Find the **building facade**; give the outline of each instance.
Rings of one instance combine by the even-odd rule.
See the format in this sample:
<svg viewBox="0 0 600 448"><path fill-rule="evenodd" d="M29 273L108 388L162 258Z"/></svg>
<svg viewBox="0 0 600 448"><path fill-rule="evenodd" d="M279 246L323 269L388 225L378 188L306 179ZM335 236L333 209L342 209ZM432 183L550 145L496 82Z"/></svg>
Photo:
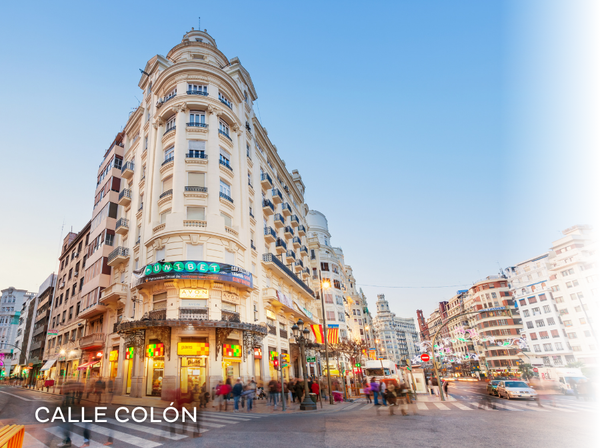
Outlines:
<svg viewBox="0 0 600 448"><path fill-rule="evenodd" d="M28 356L28 361L33 367L32 376L37 377L40 372L44 358L45 346L49 322L51 314L51 308L57 276L53 273L41 284L36 298L35 313L33 317L31 339Z"/></svg>
<svg viewBox="0 0 600 448"><path fill-rule="evenodd" d="M3 364L0 368L0 373L6 376L10 375L19 363L19 359L21 347L15 347L17 336L17 330L20 323L20 316L23 304L31 299L36 294L28 291L10 287L1 291L0 304L0 360ZM21 337L18 342L21 344L23 339Z"/></svg>
<svg viewBox="0 0 600 448"><path fill-rule="evenodd" d="M229 60L218 50L215 40L205 32L191 30L165 57L158 55L148 61L138 86L144 91L144 101L125 123L122 139L122 158L114 245L106 260L111 269L109 285L99 286L99 303L91 305L103 315L102 339L106 341L99 366L101 375L114 377L117 392L131 396L169 399L176 388L185 393L195 384L212 388L229 377L268 379L276 375L272 360L278 353L288 353L297 367L298 348L290 339L290 328L300 317L307 324L318 323L318 304L309 281L305 189L299 172L289 171L254 114L252 104L258 98L249 74L237 58Z"/></svg>
<svg viewBox="0 0 600 448"><path fill-rule="evenodd" d="M415 325L414 318L400 318L390 311L389 304L384 295L382 294L377 296L376 308L377 313L374 319L375 336L378 356L382 358L389 359L396 363L397 365L404 364L404 360L412 360L420 353L418 332Z"/></svg>

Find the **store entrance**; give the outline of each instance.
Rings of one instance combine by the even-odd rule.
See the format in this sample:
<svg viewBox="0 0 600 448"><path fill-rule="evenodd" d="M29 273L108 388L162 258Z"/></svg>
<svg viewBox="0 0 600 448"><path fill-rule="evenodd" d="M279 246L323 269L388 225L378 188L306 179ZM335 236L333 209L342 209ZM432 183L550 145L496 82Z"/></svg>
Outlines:
<svg viewBox="0 0 600 448"><path fill-rule="evenodd" d="M203 357L181 357L180 374L180 387L182 395L190 393L197 394L207 391L206 377L207 367L207 358Z"/></svg>

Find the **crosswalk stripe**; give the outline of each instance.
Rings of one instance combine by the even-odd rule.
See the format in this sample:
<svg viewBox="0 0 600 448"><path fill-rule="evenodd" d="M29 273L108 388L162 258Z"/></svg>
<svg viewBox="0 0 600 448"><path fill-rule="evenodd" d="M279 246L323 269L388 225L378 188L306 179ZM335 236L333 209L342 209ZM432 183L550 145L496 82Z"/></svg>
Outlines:
<svg viewBox="0 0 600 448"><path fill-rule="evenodd" d="M374 404L368 404L361 409L365 411L370 409L374 407Z"/></svg>
<svg viewBox="0 0 600 448"><path fill-rule="evenodd" d="M43 428L48 432L61 439L62 441L64 438L64 429L59 426L52 426L54 427ZM84 438L76 433L71 432L70 437L72 444L76 446L80 446L84 444ZM104 445L94 441L90 440L88 445L92 448L102 448Z"/></svg>
<svg viewBox="0 0 600 448"><path fill-rule="evenodd" d="M600 409L599 409L596 407L590 407L584 406L577 404L570 404L570 403L566 405L561 405L572 409L574 409L586 411L598 412Z"/></svg>
<svg viewBox="0 0 600 448"><path fill-rule="evenodd" d="M218 415L210 416L206 414L202 414L202 418L207 418L215 420L234 421L238 422L243 421L249 421L252 420L247 418L241 417L237 417L226 415Z"/></svg>
<svg viewBox="0 0 600 448"><path fill-rule="evenodd" d="M434 402L433 404L441 410L449 410L451 409L441 403Z"/></svg>
<svg viewBox="0 0 600 448"><path fill-rule="evenodd" d="M553 408L563 412L576 412L575 410L569 409L560 405L554 405Z"/></svg>
<svg viewBox="0 0 600 448"><path fill-rule="evenodd" d="M454 403L452 404L462 410L473 410L473 409L469 407L459 403Z"/></svg>
<svg viewBox="0 0 600 448"><path fill-rule="evenodd" d="M426 403L418 402L415 404L417 405L417 409L422 410L428 410L428 407L424 404Z"/></svg>
<svg viewBox="0 0 600 448"><path fill-rule="evenodd" d="M515 411L522 412L523 410L524 409L519 409L515 407L509 406L503 403L495 403L497 407L505 408L506 409L510 411Z"/></svg>
<svg viewBox="0 0 600 448"><path fill-rule="evenodd" d="M37 400L25 398L19 395L8 393L9 392L0 391L0 393L1 393L18 398L25 401L35 401Z"/></svg>
<svg viewBox="0 0 600 448"><path fill-rule="evenodd" d="M138 424L129 422L120 422L112 418L108 418L107 421L118 426L148 433L162 437L174 440L179 440L188 437L180 434L171 434L171 432L165 431L152 427L146 426L142 426Z"/></svg>
<svg viewBox="0 0 600 448"><path fill-rule="evenodd" d="M25 432L24 435L23 446L29 448L47 448L47 445L46 445L34 437L34 436L27 432Z"/></svg>
<svg viewBox="0 0 600 448"><path fill-rule="evenodd" d="M198 424L191 422L186 422L185 424L177 423L171 423L160 421L162 422L153 423L153 425L161 426L165 426L169 428L177 429L185 431L196 432L206 432L210 429L201 428L197 427L200 426L223 427L225 425L208 425L203 422L198 422Z"/></svg>
<svg viewBox="0 0 600 448"><path fill-rule="evenodd" d="M114 438L132 445L138 446L142 448L151 448L156 447L161 445L161 444L122 432L94 424L90 424L89 429L94 432L108 436L112 435ZM87 423L75 423L75 425L84 428Z"/></svg>
<svg viewBox="0 0 600 448"><path fill-rule="evenodd" d="M345 408L344 410L349 410L354 408L358 406L360 406L361 403L354 403L350 405Z"/></svg>
<svg viewBox="0 0 600 448"><path fill-rule="evenodd" d="M537 412L549 412L549 410L539 407L537 404L533 405L528 405L520 403L514 403L514 402L510 405L515 406L516 406L525 410Z"/></svg>

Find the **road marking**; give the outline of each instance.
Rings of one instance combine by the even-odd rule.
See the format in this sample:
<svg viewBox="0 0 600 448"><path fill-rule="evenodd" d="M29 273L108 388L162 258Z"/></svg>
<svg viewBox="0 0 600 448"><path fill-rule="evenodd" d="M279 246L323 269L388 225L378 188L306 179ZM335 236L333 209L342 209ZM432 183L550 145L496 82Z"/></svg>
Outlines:
<svg viewBox="0 0 600 448"><path fill-rule="evenodd" d="M218 420L231 422L235 421L236 422L245 421L249 421L252 420L247 418L241 417L237 417L226 415L220 415L212 417L205 414L201 414L203 418L209 418Z"/></svg>
<svg viewBox="0 0 600 448"><path fill-rule="evenodd" d="M498 409L494 409L490 406L492 406L492 403L484 405L481 408L482 404L481 403L473 402L469 403L479 409L480 409L488 411L499 411Z"/></svg>
<svg viewBox="0 0 600 448"><path fill-rule="evenodd" d="M64 429L59 426L52 426L54 427L44 428L44 429L64 441ZM70 437L72 444L76 446L80 446L84 444L84 438L77 433L71 432ZM92 448L102 448L104 445L94 441L90 440L88 445Z"/></svg>
<svg viewBox="0 0 600 448"><path fill-rule="evenodd" d="M39 401L37 400L36 400L25 398L21 396L17 395L2 391L0 391L0 393L1 393L15 397L25 401Z"/></svg>
<svg viewBox="0 0 600 448"><path fill-rule="evenodd" d="M550 412L547 409L540 407L536 404L528 404L511 402L511 405L523 408L523 410L533 411L542 412Z"/></svg>
<svg viewBox="0 0 600 448"><path fill-rule="evenodd" d="M361 403L354 403L350 405L345 408L345 410L349 410L354 408L358 406L360 406Z"/></svg>
<svg viewBox="0 0 600 448"><path fill-rule="evenodd" d="M459 403L454 403L452 404L462 410L473 410L473 409L469 407Z"/></svg>
<svg viewBox="0 0 600 448"><path fill-rule="evenodd" d="M368 404L361 409L364 411L365 411L369 410L374 407L374 404Z"/></svg>
<svg viewBox="0 0 600 448"><path fill-rule="evenodd" d="M419 402L417 402L416 405L417 405L417 409L422 410L429 410L425 403Z"/></svg>
<svg viewBox="0 0 600 448"><path fill-rule="evenodd" d="M450 410L450 408L441 403L434 402L433 404L439 409L442 410Z"/></svg>
<svg viewBox="0 0 600 448"><path fill-rule="evenodd" d="M89 424L89 429L94 432L108 436L112 435L113 439L114 438L132 445L138 446L141 448L151 448L156 447L162 445L158 443L132 435L94 424ZM75 423L75 425L85 429L86 423ZM144 430L141 427L140 430Z"/></svg>
<svg viewBox="0 0 600 448"><path fill-rule="evenodd" d="M47 445L46 445L34 437L34 436L27 432L25 432L24 436L23 447L30 448L47 448Z"/></svg>
<svg viewBox="0 0 600 448"><path fill-rule="evenodd" d="M553 405L555 406L550 405L550 407L558 410L564 412L576 412L575 410L569 409L564 407L560 405Z"/></svg>
<svg viewBox="0 0 600 448"><path fill-rule="evenodd" d="M169 432L147 426L143 426L143 427L139 424L128 422L120 422L112 418L106 419L111 423L122 427L148 433L162 437L174 440L179 440L188 437L184 435L172 434Z"/></svg>
<svg viewBox="0 0 600 448"><path fill-rule="evenodd" d="M510 406L503 403L495 403L497 407L498 406L504 408L510 411L515 411L522 412L523 410L524 409L519 409L515 407Z"/></svg>

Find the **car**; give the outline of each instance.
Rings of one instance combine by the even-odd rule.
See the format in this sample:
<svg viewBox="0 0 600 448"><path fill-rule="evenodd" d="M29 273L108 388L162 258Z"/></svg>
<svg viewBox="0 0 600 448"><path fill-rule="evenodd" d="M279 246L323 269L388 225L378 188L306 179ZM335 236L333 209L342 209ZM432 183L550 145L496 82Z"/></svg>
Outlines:
<svg viewBox="0 0 600 448"><path fill-rule="evenodd" d="M504 380L499 382L497 386L497 391L498 397L509 399L520 398L537 399L537 392L530 387L525 381Z"/></svg>
<svg viewBox="0 0 600 448"><path fill-rule="evenodd" d="M492 380L487 384L486 391L487 393L491 395L498 395L497 387L498 385L501 381L497 380Z"/></svg>

